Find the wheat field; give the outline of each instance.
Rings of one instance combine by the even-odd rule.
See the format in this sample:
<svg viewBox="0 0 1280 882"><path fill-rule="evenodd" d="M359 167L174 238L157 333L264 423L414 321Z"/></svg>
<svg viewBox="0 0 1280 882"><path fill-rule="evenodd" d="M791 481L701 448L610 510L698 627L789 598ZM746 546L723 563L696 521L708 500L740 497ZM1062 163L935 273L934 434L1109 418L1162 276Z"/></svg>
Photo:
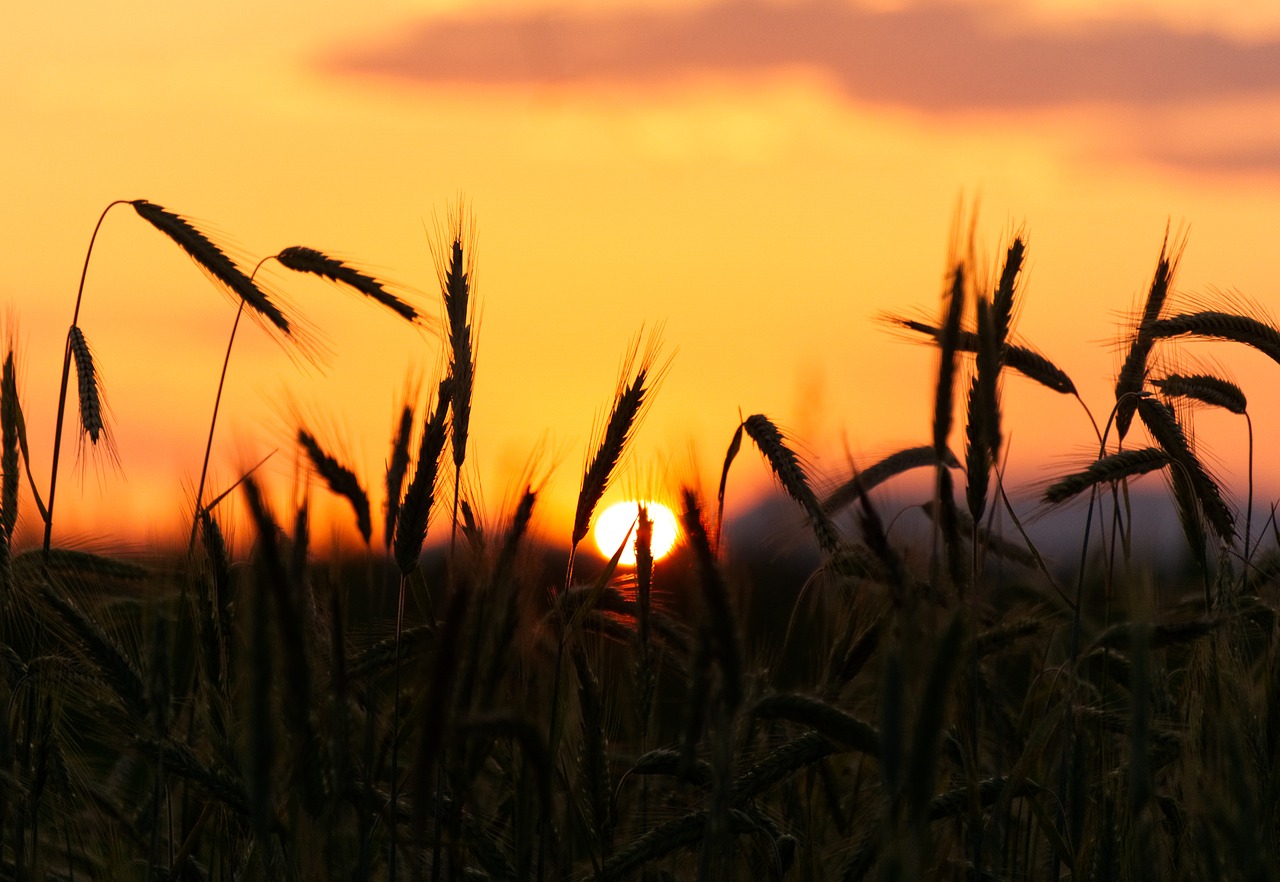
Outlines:
<svg viewBox="0 0 1280 882"><path fill-rule="evenodd" d="M1004 384L1031 383L1042 394L1080 397L1069 375L1015 330L1027 239L1014 234L987 273L972 252L951 258L935 319L885 315L938 365L929 438L841 476L817 476L766 412L728 426L716 497L678 486L682 539L673 555L654 560L650 512L636 508L634 568L582 554L582 543L669 363L659 336L636 337L584 468L571 533L549 545L530 534L541 488L531 481L504 512L482 512L464 484L478 347L471 221L458 209L435 251L448 360L438 377L405 397L382 475L357 475L306 425L296 426L296 446L318 489L346 506L362 543L335 557L310 553L308 504L275 512L255 471L216 493L205 485L218 414L214 409L185 552L153 565L58 546L55 513L63 422L89 455L114 456L89 329L79 326L80 291L68 333L49 479L31 473L29 447L44 440L25 423L12 344L0 387L0 877L23 879L567 880L1268 879L1280 877L1280 645L1275 518L1253 523L1253 487L1223 488L1195 443L1199 408L1229 410L1253 440L1246 391L1216 370L1172 369L1180 341L1204 338L1252 348L1280 362L1280 329L1231 303L1179 312L1174 286L1182 242L1165 239L1145 301L1127 333L1113 401L1079 404L1096 432L1097 455L1038 491L1044 506L1072 505L1072 553L1057 561L1030 540L1004 481ZM765 568L737 558L722 529L726 488L742 456L760 456L805 529L804 567ZM195 261L239 310L305 359L306 318L289 314L195 222L149 201L119 202ZM294 246L264 259L349 289L392 321L424 324L425 312L371 274L310 247ZM1163 479L1185 538L1177 577L1134 552L1130 486ZM927 536L904 536L880 489L910 473L926 476ZM37 510L45 535L40 547L13 546L20 506ZM236 498L249 516L238 545L224 538L226 500Z"/></svg>

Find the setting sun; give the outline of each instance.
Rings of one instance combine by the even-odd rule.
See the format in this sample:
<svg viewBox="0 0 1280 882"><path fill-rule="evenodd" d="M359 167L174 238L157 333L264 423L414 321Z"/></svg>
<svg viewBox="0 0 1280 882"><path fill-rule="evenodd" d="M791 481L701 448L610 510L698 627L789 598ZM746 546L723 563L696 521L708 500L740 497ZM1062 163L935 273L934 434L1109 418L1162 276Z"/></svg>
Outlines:
<svg viewBox="0 0 1280 882"><path fill-rule="evenodd" d="M605 557L611 557L628 537L628 531L632 534L619 561L623 566L634 566L636 562L634 543L634 527L636 523L640 501L632 500L617 503L604 510L597 519L593 534L598 548ZM651 549L654 560L660 559L672 550L678 535L678 524L675 514L664 504L647 500L644 504L653 523Z"/></svg>

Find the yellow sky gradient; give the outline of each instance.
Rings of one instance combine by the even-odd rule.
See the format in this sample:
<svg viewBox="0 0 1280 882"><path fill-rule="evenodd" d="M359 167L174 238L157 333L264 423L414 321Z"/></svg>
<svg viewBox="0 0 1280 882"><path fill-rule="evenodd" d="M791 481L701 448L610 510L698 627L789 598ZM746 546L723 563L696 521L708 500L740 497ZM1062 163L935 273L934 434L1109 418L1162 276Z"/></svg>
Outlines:
<svg viewBox="0 0 1280 882"><path fill-rule="evenodd" d="M1110 408L1122 318L1149 283L1167 224L1188 233L1176 289L1196 297L1229 290L1269 306L1276 301L1275 232L1280 202L1280 15L1263 4L1234 4L1228 14L1207 3L843 4L834 0L689 5L671 0L598 9L595 4L489 3L256 4L236 0L205 8L138 2L15 7L1 39L0 295L15 317L36 479L45 487L64 338L92 225L110 200L144 198L191 217L249 263L294 243L324 249L419 291L438 309L430 233L461 194L476 219L481 320L469 477L495 521L531 461L546 480L539 523L546 539L567 538L583 460L614 389L620 357L639 330L659 327L672 361L611 500L629 486L651 493L697 477L711 492L739 414L764 412L796 437L820 482L844 477L846 446L860 463L928 440L934 358L874 320L883 310L936 311L957 204L978 204L978 244L989 265L1014 229L1030 233L1030 259L1017 332L1070 373L1100 419ZM90 264L81 324L96 352L115 420L120 469L64 470L54 537L61 542L150 541L182 529L199 469L221 357L235 311L187 258L125 206L107 216ZM300 412L361 474L377 508L394 409L409 376L434 377L441 345L332 287L277 273L272 277L333 351L321 368L301 367L256 328L237 341L213 461L215 489L278 446L267 468L282 511L295 469L292 413ZM1005 384L1012 482L1025 488L1083 460L1092 432L1077 406L1013 376ZM1200 345L1196 353L1217 353L1252 397L1264 499L1280 494L1280 468L1264 451L1280 428L1280 410L1268 399L1280 367L1255 354ZM917 36L937 70L913 62L921 46L883 47L886 61L868 70L839 63L843 22ZM1203 415L1195 425L1227 484L1243 493L1245 434L1237 421ZM798 34L786 55L745 29L666 55L682 27L754 17ZM729 502L738 511L768 485L767 471L754 454L739 461ZM1081 72L1061 80L1034 71L1036 54L1077 58ZM374 68L407 46L443 66L411 71ZM431 43L440 32L464 35L465 65ZM326 531L350 531L349 514L337 503ZM999 61L1019 45L1034 50L1011 68ZM832 30L837 52L808 47ZM24 536L39 536L33 511Z"/></svg>

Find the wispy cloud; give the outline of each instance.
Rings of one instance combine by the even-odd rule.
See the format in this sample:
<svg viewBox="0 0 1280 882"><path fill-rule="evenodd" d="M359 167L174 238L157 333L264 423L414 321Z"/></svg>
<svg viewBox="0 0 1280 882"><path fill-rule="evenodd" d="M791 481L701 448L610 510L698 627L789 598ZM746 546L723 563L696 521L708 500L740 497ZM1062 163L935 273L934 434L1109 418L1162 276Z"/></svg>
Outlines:
<svg viewBox="0 0 1280 882"><path fill-rule="evenodd" d="M927 4L891 11L867 9L834 0L802 0L784 5L756 0L732 0L700 9L502 14L495 10L420 20L381 42L334 52L325 66L340 73L379 76L428 85L461 84L498 86L519 83L614 83L633 86L678 81L701 72L732 76L806 67L822 73L854 100L930 111L1033 110L1086 102L1138 108L1231 99L1280 92L1280 40L1245 42L1212 32L1189 33L1153 20L1114 21L1069 28L1035 24L999 13L1001 8Z"/></svg>

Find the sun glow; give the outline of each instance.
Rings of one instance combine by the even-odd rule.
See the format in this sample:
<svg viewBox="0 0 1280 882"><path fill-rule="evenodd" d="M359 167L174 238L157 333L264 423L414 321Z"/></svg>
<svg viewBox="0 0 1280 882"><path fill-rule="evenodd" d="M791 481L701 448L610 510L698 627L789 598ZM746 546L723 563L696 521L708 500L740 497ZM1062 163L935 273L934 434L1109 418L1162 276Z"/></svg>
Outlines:
<svg viewBox="0 0 1280 882"><path fill-rule="evenodd" d="M614 504L602 512L597 519L593 535L598 548L605 557L611 558L625 539L627 545L618 563L625 566L634 566L636 562L635 547L635 530L638 514L638 506L643 503L637 499ZM661 503L650 501L643 501L653 525L651 551L653 558L657 560L669 553L674 546L679 532L677 519L671 509Z"/></svg>

